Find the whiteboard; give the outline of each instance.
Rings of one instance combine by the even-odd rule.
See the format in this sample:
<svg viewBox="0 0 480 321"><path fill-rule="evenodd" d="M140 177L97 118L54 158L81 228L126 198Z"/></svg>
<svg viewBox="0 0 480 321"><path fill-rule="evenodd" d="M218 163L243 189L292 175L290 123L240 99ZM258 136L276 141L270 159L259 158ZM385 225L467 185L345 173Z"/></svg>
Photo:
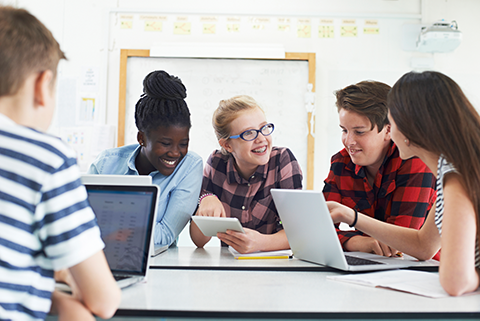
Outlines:
<svg viewBox="0 0 480 321"><path fill-rule="evenodd" d="M137 143L137 130L134 120L135 105L143 91L143 79L150 72L156 70L163 70L180 78L187 89L187 96L186 101L191 113L192 129L191 127L189 149L199 154L205 162L214 149L220 149L212 125L212 116L220 100L243 94L253 97L265 111L268 122L275 123L275 130L273 134L273 146L290 147L302 168L304 179L303 185L306 186L307 168L307 140L308 132L307 111L305 107L305 97L309 76L309 70L308 61L294 60L227 59L205 58L128 57L126 72L125 121L125 144Z"/></svg>

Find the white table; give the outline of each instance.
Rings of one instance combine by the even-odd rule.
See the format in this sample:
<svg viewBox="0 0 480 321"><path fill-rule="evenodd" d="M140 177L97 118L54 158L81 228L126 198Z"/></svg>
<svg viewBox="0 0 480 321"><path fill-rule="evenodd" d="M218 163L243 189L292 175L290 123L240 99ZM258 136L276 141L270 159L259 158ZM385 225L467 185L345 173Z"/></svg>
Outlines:
<svg viewBox="0 0 480 321"><path fill-rule="evenodd" d="M324 266L303 261L295 258L291 259L264 259L236 260L226 247L220 247L216 248L210 247L202 249L193 247L174 247L169 249L165 252L151 259L150 265L151 269L183 269L206 270L216 270L277 271L330 271L332 272L337 270ZM437 271L436 267L420 266L415 269L431 271ZM433 262L438 263L435 261L426 261L425 265Z"/></svg>
<svg viewBox="0 0 480 321"><path fill-rule="evenodd" d="M425 318L432 319L453 318L457 319L472 318L480 319L480 295L434 299L395 291L339 282L326 279L327 275L337 274L333 272L238 271L163 269L151 269L147 283L139 284L123 290L122 302L117 316L135 315L141 317L222 318L270 318L353 319L357 318L370 319L406 319Z"/></svg>
<svg viewBox="0 0 480 321"><path fill-rule="evenodd" d="M435 299L390 290L375 288L328 280L327 276L343 273L329 268L295 259L243 260L235 260L226 248L214 248L200 249L184 247L170 249L152 260L147 282L123 290L122 302L114 320L160 320L181 318L196 319L287 319L418 319L426 320L451 319L480 319L480 295L472 295Z"/></svg>

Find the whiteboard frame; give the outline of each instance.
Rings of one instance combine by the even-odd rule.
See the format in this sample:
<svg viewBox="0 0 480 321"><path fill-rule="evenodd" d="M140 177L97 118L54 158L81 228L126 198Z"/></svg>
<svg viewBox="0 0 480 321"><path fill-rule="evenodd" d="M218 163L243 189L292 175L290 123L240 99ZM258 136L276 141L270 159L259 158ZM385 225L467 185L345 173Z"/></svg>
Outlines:
<svg viewBox="0 0 480 321"><path fill-rule="evenodd" d="M120 63L119 86L118 130L117 143L118 147L123 146L125 142L125 125L126 103L127 66L128 57L150 57L150 50L134 49L120 49ZM314 184L314 161L315 139L313 135L315 132L315 128L312 128L312 124L315 124L315 119L311 121L314 116L314 113L308 112L307 120L308 124L309 132L307 136L307 161L306 180L307 184L306 189L313 190ZM315 85L316 59L316 53L301 53L285 52L285 60L302 60L308 62L308 82L313 85L312 92L315 93L316 83ZM267 58L251 58L254 60L271 60ZM222 59L217 57L212 59ZM241 58L245 60L250 58ZM278 58L274 58L273 60L278 60Z"/></svg>

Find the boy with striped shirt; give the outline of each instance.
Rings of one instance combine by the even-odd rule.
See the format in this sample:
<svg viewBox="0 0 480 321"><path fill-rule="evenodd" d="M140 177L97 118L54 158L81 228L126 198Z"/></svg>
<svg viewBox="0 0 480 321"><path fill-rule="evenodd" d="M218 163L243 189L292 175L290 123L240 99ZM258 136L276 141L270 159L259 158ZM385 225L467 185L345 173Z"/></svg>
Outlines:
<svg viewBox="0 0 480 321"><path fill-rule="evenodd" d="M85 188L81 185L80 176L74 153L59 139L44 133L50 125L54 111L56 71L59 60L65 58L58 44L48 29L27 11L10 7L0 6L0 212L0 320L43 320L49 312L58 313L60 320L78 320L93 319L92 313L104 318L112 317L118 306L121 294L112 276L102 250L104 246L93 212L88 203ZM74 295L69 295L54 291L54 270L72 285Z"/></svg>

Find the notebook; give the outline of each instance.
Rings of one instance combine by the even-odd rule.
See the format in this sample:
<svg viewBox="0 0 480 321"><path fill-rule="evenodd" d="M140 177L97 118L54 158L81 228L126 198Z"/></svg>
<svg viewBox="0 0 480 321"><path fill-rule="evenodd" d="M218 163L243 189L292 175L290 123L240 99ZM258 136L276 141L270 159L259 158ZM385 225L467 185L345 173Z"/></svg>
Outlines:
<svg viewBox="0 0 480 321"><path fill-rule="evenodd" d="M104 251L107 261L119 287L123 288L141 281L146 281L150 258L153 251L153 231L157 210L158 187L154 185L111 185L85 184L88 195L88 200L97 218L98 223L105 246Z"/></svg>
<svg viewBox="0 0 480 321"><path fill-rule="evenodd" d="M438 266L438 262L431 260L427 262L419 261L411 257L386 257L368 253L356 252L343 252L342 248L329 212L322 192L306 190L272 189L271 193L294 256L299 259L346 271L366 271L383 270L416 266Z"/></svg>

